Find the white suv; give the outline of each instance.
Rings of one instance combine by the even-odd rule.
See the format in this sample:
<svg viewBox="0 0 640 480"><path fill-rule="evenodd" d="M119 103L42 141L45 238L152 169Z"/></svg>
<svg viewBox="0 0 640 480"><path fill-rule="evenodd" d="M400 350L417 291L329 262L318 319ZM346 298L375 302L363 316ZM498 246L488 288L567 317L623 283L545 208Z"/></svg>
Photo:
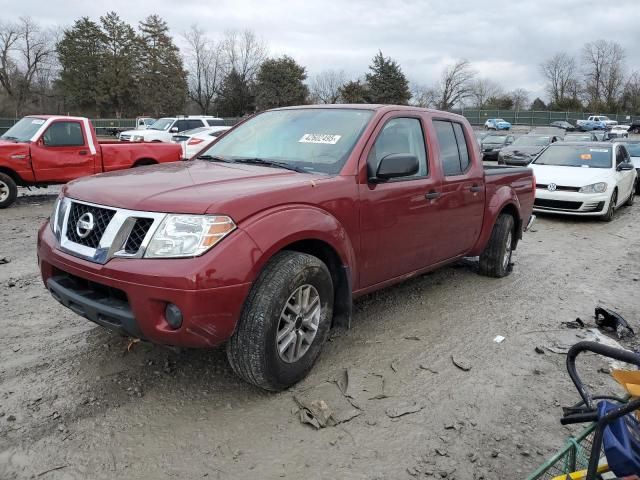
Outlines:
<svg viewBox="0 0 640 480"><path fill-rule="evenodd" d="M177 133L201 127L220 126L224 126L224 120L220 118L211 116L185 116L181 117L166 117L158 120L144 130L129 130L120 133L119 138L122 141L135 142L171 142L173 135Z"/></svg>

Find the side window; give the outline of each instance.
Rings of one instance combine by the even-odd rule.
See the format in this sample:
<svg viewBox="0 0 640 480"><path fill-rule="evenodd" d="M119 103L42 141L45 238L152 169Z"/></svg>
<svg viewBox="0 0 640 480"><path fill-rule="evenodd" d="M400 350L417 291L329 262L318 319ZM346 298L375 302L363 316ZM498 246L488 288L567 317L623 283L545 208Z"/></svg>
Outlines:
<svg viewBox="0 0 640 480"><path fill-rule="evenodd" d="M436 133L440 150L440 156L445 176L453 176L463 174L467 169L470 163L469 153L463 130L461 125L453 122L447 121L434 120L433 123Z"/></svg>
<svg viewBox="0 0 640 480"><path fill-rule="evenodd" d="M81 123L77 122L58 121L52 124L45 132L43 136L43 141L44 145L53 147L64 146L85 146Z"/></svg>
<svg viewBox="0 0 640 480"><path fill-rule="evenodd" d="M395 118L388 121L380 132L369 154L368 161L369 175L374 176L379 164L382 159L388 155L402 153L416 155L419 161L419 171L413 176L403 178L408 179L419 177L424 177L428 173L425 143L421 122L417 119L413 118Z"/></svg>
<svg viewBox="0 0 640 480"><path fill-rule="evenodd" d="M187 130L189 130L206 126L203 120L195 119L191 119L193 120L187 120Z"/></svg>
<svg viewBox="0 0 640 480"><path fill-rule="evenodd" d="M463 129L461 125L457 123L453 123L454 132L456 137L457 142L460 155L460 166L462 172L466 171L470 163L469 153L466 140Z"/></svg>
<svg viewBox="0 0 640 480"><path fill-rule="evenodd" d="M176 127L178 132L182 132L188 129L189 129L187 120L177 120L174 124L172 128L175 127Z"/></svg>
<svg viewBox="0 0 640 480"><path fill-rule="evenodd" d="M616 165L620 165L619 164L624 162L625 160L623 150L619 145L616 150Z"/></svg>
<svg viewBox="0 0 640 480"><path fill-rule="evenodd" d="M213 119L209 119L205 122L210 126L225 126L224 121L225 120Z"/></svg>
<svg viewBox="0 0 640 480"><path fill-rule="evenodd" d="M626 146L623 146L619 148L621 148L623 157L623 161L626 162L631 163L631 158Z"/></svg>

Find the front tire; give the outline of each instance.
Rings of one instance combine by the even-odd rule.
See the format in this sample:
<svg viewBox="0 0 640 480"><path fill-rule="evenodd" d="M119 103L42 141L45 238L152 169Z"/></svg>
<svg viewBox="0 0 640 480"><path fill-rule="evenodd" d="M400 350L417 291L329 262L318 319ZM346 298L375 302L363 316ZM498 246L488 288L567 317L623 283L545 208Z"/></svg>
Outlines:
<svg viewBox="0 0 640 480"><path fill-rule="evenodd" d="M601 217L602 221L607 222L611 222L613 219L615 211L615 208L617 200L618 191L614 190L608 206L607 212Z"/></svg>
<svg viewBox="0 0 640 480"><path fill-rule="evenodd" d="M17 197L17 186L15 182L9 175L0 172L0 210L8 207L14 203Z"/></svg>
<svg viewBox="0 0 640 480"><path fill-rule="evenodd" d="M511 270L511 261L514 242L514 217L508 214L499 215L493 228L491 236L487 245L484 251L480 256L479 267L479 272L483 275L496 278L501 278L510 274Z"/></svg>
<svg viewBox="0 0 640 480"><path fill-rule="evenodd" d="M316 257L299 252L283 251L274 256L265 267L249 294L235 332L227 344L227 357L234 372L244 380L265 390L274 391L282 390L298 382L306 376L315 362L328 335L333 314L334 289L331 275L326 265Z"/></svg>
<svg viewBox="0 0 640 480"><path fill-rule="evenodd" d="M625 201L625 205L630 207L631 206L634 204L635 200L635 194L637 187L637 185L634 185L626 202Z"/></svg>

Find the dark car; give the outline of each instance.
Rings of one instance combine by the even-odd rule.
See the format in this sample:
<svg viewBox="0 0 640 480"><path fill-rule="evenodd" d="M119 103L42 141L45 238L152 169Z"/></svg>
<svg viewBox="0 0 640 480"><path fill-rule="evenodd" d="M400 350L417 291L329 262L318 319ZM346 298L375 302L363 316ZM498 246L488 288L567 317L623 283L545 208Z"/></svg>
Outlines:
<svg viewBox="0 0 640 480"><path fill-rule="evenodd" d="M575 126L572 124L566 121L555 121L551 123L550 122L550 126L560 128L568 132L572 132L575 130Z"/></svg>
<svg viewBox="0 0 640 480"><path fill-rule="evenodd" d="M499 151L498 158L498 164L525 166L532 162L537 156L546 146L559 140L561 137L554 135L533 135L529 134L518 138L510 145Z"/></svg>
<svg viewBox="0 0 640 480"><path fill-rule="evenodd" d="M640 179L640 140L633 140L626 138L624 139L620 139L615 141L625 145L630 156L633 164L638 174L638 179ZM637 195L640 195L640 180L637 180L635 190Z"/></svg>
<svg viewBox="0 0 640 480"><path fill-rule="evenodd" d="M514 135L493 135L491 134L484 137L481 141L481 149L483 157L483 160L491 160L495 161L498 160L498 152L504 147L512 144L515 139Z"/></svg>
<svg viewBox="0 0 640 480"><path fill-rule="evenodd" d="M630 125L630 127L628 131L630 133L639 134L640 132L640 119L635 119Z"/></svg>
<svg viewBox="0 0 640 480"><path fill-rule="evenodd" d="M583 142L602 141L595 132L575 132L573 133L569 133L565 135L563 139L564 141L579 142Z"/></svg>

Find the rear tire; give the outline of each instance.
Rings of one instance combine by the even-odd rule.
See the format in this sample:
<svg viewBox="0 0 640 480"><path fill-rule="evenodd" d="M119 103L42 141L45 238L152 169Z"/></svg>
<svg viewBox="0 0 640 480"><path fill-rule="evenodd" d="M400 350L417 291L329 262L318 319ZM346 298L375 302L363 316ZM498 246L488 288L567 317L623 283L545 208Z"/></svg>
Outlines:
<svg viewBox="0 0 640 480"><path fill-rule="evenodd" d="M0 210L8 207L15 202L18 193L16 184L14 180L8 175L0 172Z"/></svg>
<svg viewBox="0 0 640 480"><path fill-rule="evenodd" d="M311 255L290 251L283 251L274 256L265 267L249 294L235 332L227 344L227 358L234 372L245 381L266 390L273 391L283 390L304 378L313 366L328 335L333 314L334 289L330 272L322 261Z"/></svg>
<svg viewBox="0 0 640 480"><path fill-rule="evenodd" d="M635 194L637 187L637 185L634 185L634 187L630 193L630 195L625 203L625 205L630 207L631 206L634 204L635 200Z"/></svg>
<svg viewBox="0 0 640 480"><path fill-rule="evenodd" d="M611 222L613 219L615 211L615 207L617 199L618 192L619 191L615 190L614 191L611 198L609 202L609 205L606 213L601 218L602 221L607 222Z"/></svg>
<svg viewBox="0 0 640 480"><path fill-rule="evenodd" d="M511 260L514 241L514 217L508 214L500 214L495 222L490 239L484 251L480 256L479 267L480 274L491 277L497 278L501 278L510 274L511 270Z"/></svg>

